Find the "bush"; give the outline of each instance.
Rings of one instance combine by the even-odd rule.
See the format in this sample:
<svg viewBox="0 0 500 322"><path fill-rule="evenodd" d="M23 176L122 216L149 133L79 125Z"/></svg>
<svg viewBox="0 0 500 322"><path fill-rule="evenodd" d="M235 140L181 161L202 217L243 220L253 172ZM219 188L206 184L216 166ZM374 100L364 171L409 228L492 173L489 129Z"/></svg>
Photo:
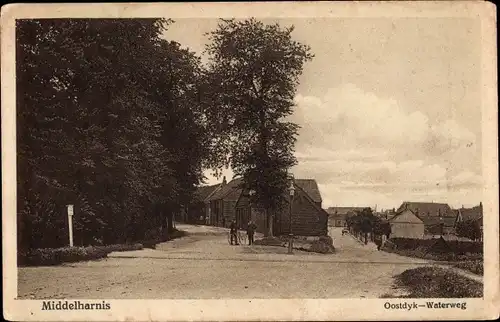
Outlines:
<svg viewBox="0 0 500 322"><path fill-rule="evenodd" d="M483 297L483 286L482 284L445 269L434 267L420 267L407 270L395 277L398 285L408 290L410 294L404 297L413 298L458 298Z"/></svg>
<svg viewBox="0 0 500 322"><path fill-rule="evenodd" d="M387 241L384 244L380 249L384 251L398 254L404 256L420 258L439 261L449 261L481 259L483 258L482 249L482 243L465 241L451 241L443 243L441 239L421 239L399 238L392 238Z"/></svg>
<svg viewBox="0 0 500 322"><path fill-rule="evenodd" d="M58 265L67 262L74 262L100 259L106 257L109 253L119 251L127 251L144 249L142 244L115 244L117 245L99 246L77 247L51 248L39 249L30 250L26 252L19 252L18 259L18 266L43 266Z"/></svg>
<svg viewBox="0 0 500 322"><path fill-rule="evenodd" d="M261 239L255 240L254 243L255 245L274 246L283 246L284 244L284 242L278 238L276 237L264 237Z"/></svg>
<svg viewBox="0 0 500 322"><path fill-rule="evenodd" d="M332 238L328 236L330 238L324 238L317 241L314 241L309 249L309 251L326 254L329 253L334 253L335 251Z"/></svg>

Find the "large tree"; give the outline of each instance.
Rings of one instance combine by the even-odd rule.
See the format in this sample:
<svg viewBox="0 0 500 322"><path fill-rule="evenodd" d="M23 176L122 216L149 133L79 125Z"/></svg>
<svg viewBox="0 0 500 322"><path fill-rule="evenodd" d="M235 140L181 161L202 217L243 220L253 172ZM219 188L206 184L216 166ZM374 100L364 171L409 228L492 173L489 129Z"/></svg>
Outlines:
<svg viewBox="0 0 500 322"><path fill-rule="evenodd" d="M243 20L220 20L217 29L209 34L210 42L206 48L210 60L207 78L212 90L208 95L214 107L208 116L218 139L212 141L213 155L212 166L219 168L223 166L230 166L236 174L242 176L248 189L255 191L252 198L255 203L265 211L268 222L268 236L273 234L273 216L283 205L285 191L288 185L288 171L296 162L293 152L298 126L285 120L293 111L295 94L304 63L313 57L309 47L292 39L293 26L282 28L278 23L267 25L254 19Z"/></svg>

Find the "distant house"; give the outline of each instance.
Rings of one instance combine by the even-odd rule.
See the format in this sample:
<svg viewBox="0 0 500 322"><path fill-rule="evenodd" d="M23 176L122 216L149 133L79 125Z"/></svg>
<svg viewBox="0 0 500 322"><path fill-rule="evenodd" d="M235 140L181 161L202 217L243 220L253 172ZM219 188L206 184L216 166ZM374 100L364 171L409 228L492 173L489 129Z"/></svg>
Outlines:
<svg viewBox="0 0 500 322"><path fill-rule="evenodd" d="M235 206L241 194L243 181L240 177L227 182L225 176L222 182L213 193L208 196L205 201L208 218L207 224L214 226L222 226L227 227L232 220L236 220Z"/></svg>
<svg viewBox="0 0 500 322"><path fill-rule="evenodd" d="M350 216L355 215L357 211L361 211L368 207L329 207L326 211L329 215L328 222L328 226L333 227L345 227L347 224L347 218Z"/></svg>
<svg viewBox="0 0 500 322"><path fill-rule="evenodd" d="M389 221L391 228L391 232L390 237L403 238L414 238L423 239L425 232L425 225L423 221L410 209L403 209L395 215Z"/></svg>
<svg viewBox="0 0 500 322"><path fill-rule="evenodd" d="M187 218L186 222L191 223L197 223L202 224L206 223L209 216L208 207L208 200L211 195L220 187L220 184L213 185L207 186L202 186L198 187L196 192L194 198L193 202L189 205Z"/></svg>
<svg viewBox="0 0 500 322"><path fill-rule="evenodd" d="M311 179L295 179L294 182L295 191L292 203L291 211L292 219L292 232L294 235L307 236L317 236L326 235L328 231L328 214L321 208L322 200L321 195L316 181ZM250 218L257 224L257 231L264 233L268 230L268 225L264 210L254 206L250 202L249 192L246 190L241 194L236 206L236 221L239 227L245 228ZM290 205L288 196L283 197L287 201L284 208L276 213L274 217L273 230L273 235L282 235L290 233Z"/></svg>
<svg viewBox="0 0 500 322"><path fill-rule="evenodd" d="M457 214L451 209L449 205L444 203L414 202L403 202L396 212L398 214L405 210L409 210L423 222L425 226L425 234L431 235L454 234L455 230L455 226L457 218Z"/></svg>

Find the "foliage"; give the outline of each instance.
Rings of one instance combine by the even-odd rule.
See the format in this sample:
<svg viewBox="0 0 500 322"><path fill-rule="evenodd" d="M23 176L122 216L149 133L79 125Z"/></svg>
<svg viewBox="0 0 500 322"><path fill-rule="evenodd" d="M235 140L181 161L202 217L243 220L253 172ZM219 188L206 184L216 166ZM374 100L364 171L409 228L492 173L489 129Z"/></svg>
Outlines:
<svg viewBox="0 0 500 322"><path fill-rule="evenodd" d="M160 226L163 232L172 228L171 217L187 204L202 177L201 166L206 153L205 125L201 122L203 110L199 96L201 70L199 58L176 43L161 39L160 35L171 22L161 19L46 19L42 20L17 20L17 67L18 167L18 209L19 245L21 249L60 247L68 243L65 204L75 204L75 245L93 245L119 243L142 240L149 229Z"/></svg>
<svg viewBox="0 0 500 322"><path fill-rule="evenodd" d="M439 239L423 239L401 238L391 238L390 241L395 245L397 249L416 249L420 247L423 247L427 249L431 249ZM447 241L447 243L452 250L457 254L476 253L483 253L483 243L479 242L465 241Z"/></svg>
<svg viewBox="0 0 500 322"><path fill-rule="evenodd" d="M309 47L292 39L293 27L281 28L278 24L266 25L254 19L242 20L221 20L216 30L208 35L211 41L206 47L206 51L210 58L209 71L206 76L207 91L206 95L213 104L211 111L207 115L218 139L211 141L213 153L209 163L216 170L229 165L236 174L243 177L248 189L256 191L251 200L265 210L268 218L268 235L272 236L272 215L284 206L284 194L289 184L288 171L296 162L293 152L298 126L285 120L293 111L295 93L304 63L313 58Z"/></svg>
<svg viewBox="0 0 500 322"><path fill-rule="evenodd" d="M395 277L398 284L408 290L410 294L404 297L413 298L462 298L483 297L483 285L477 282L457 274L451 271L435 267L421 267L407 270Z"/></svg>
<svg viewBox="0 0 500 322"><path fill-rule="evenodd" d="M366 208L360 211L356 211L354 215L347 217L346 223L349 230L356 236L362 234L365 236L365 242L367 242L367 234L371 233L377 236L381 236L384 235L389 236L391 232L391 228L389 223L385 221L382 221L379 217L375 216L370 208Z"/></svg>
<svg viewBox="0 0 500 322"><path fill-rule="evenodd" d="M465 237L470 239L472 240L476 240L480 239L481 235L481 230L479 221L475 220L467 220L465 221L461 221L457 223L456 230L457 235L461 237Z"/></svg>
<svg viewBox="0 0 500 322"><path fill-rule="evenodd" d="M437 241L436 239L421 239L399 238L391 238L380 248L384 251L398 254L404 256L420 258L439 261L455 261L482 260L483 247L482 243L462 241L451 241L447 242L449 251L443 252L435 246Z"/></svg>
<svg viewBox="0 0 500 322"><path fill-rule="evenodd" d="M329 236L321 236L319 240L317 240L313 241L309 250L313 252L325 254L332 253L336 252L335 251L335 249L333 245L333 239Z"/></svg>
<svg viewBox="0 0 500 322"><path fill-rule="evenodd" d="M481 260L467 260L458 262L454 264L455 267L469 271L475 274L482 275L484 274L484 260L480 259Z"/></svg>

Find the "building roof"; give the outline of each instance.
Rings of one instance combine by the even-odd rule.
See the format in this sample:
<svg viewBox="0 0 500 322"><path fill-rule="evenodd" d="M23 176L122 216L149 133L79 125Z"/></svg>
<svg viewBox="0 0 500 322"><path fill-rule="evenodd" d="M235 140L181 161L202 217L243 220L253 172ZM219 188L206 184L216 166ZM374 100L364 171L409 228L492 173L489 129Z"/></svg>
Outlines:
<svg viewBox="0 0 500 322"><path fill-rule="evenodd" d="M425 226L425 223L423 219L418 216L412 211L409 209L404 209L388 220L390 222L394 222L399 223L404 222L402 223L407 223L416 224L414 223L422 224L422 222ZM412 216L406 216L406 219L404 219L401 222L403 215L408 214L409 212Z"/></svg>
<svg viewBox="0 0 500 322"><path fill-rule="evenodd" d="M209 200L215 200L224 199L237 201L241 193L242 189L241 185L243 184L243 179L241 178L236 178L225 184L221 184L219 189L212 194L208 199Z"/></svg>
<svg viewBox="0 0 500 322"><path fill-rule="evenodd" d="M209 197L220 185L221 184L216 184L214 185L206 186L202 186L198 187L195 193L195 198L199 201L203 201Z"/></svg>
<svg viewBox="0 0 500 322"><path fill-rule="evenodd" d="M405 209L409 209L414 213L419 216L433 216L440 217L438 216L449 217L456 217L452 210L448 204L441 203L425 202L403 202L396 212L398 213Z"/></svg>
<svg viewBox="0 0 500 322"><path fill-rule="evenodd" d="M321 195L317 184L316 180L312 179L295 179L294 181L296 185L300 187L303 191L307 193L309 196L314 202L321 203L322 201Z"/></svg>
<svg viewBox="0 0 500 322"><path fill-rule="evenodd" d="M409 211L421 220L424 224L426 230L431 231L439 232L441 227L440 226L442 222L445 227L454 227L456 223L457 218L456 214L452 211L441 216L431 215L425 215L421 213L417 213L409 207L405 208L400 207L395 216L389 219L390 222L394 222L402 214L406 211Z"/></svg>
<svg viewBox="0 0 500 322"><path fill-rule="evenodd" d="M456 217L454 216L441 217L442 221L441 222L440 217L432 216L418 216L424 223L427 227L434 226L440 227L438 226L442 223L443 223L445 227L452 227L455 225L456 221Z"/></svg>
<svg viewBox="0 0 500 322"><path fill-rule="evenodd" d="M232 180L226 184L220 184L217 190L213 194L209 196L208 200L215 200L222 199L236 201L238 200L243 190L243 185L244 183L243 178L237 178ZM317 184L314 179L295 179L294 181L297 187L303 190L309 197L313 202L317 202L321 203L322 201L321 195Z"/></svg>
<svg viewBox="0 0 500 322"><path fill-rule="evenodd" d="M331 215L346 215L350 213L353 213L357 211L361 211L364 209L369 208L371 207L330 207L326 209L326 212L330 214Z"/></svg>

